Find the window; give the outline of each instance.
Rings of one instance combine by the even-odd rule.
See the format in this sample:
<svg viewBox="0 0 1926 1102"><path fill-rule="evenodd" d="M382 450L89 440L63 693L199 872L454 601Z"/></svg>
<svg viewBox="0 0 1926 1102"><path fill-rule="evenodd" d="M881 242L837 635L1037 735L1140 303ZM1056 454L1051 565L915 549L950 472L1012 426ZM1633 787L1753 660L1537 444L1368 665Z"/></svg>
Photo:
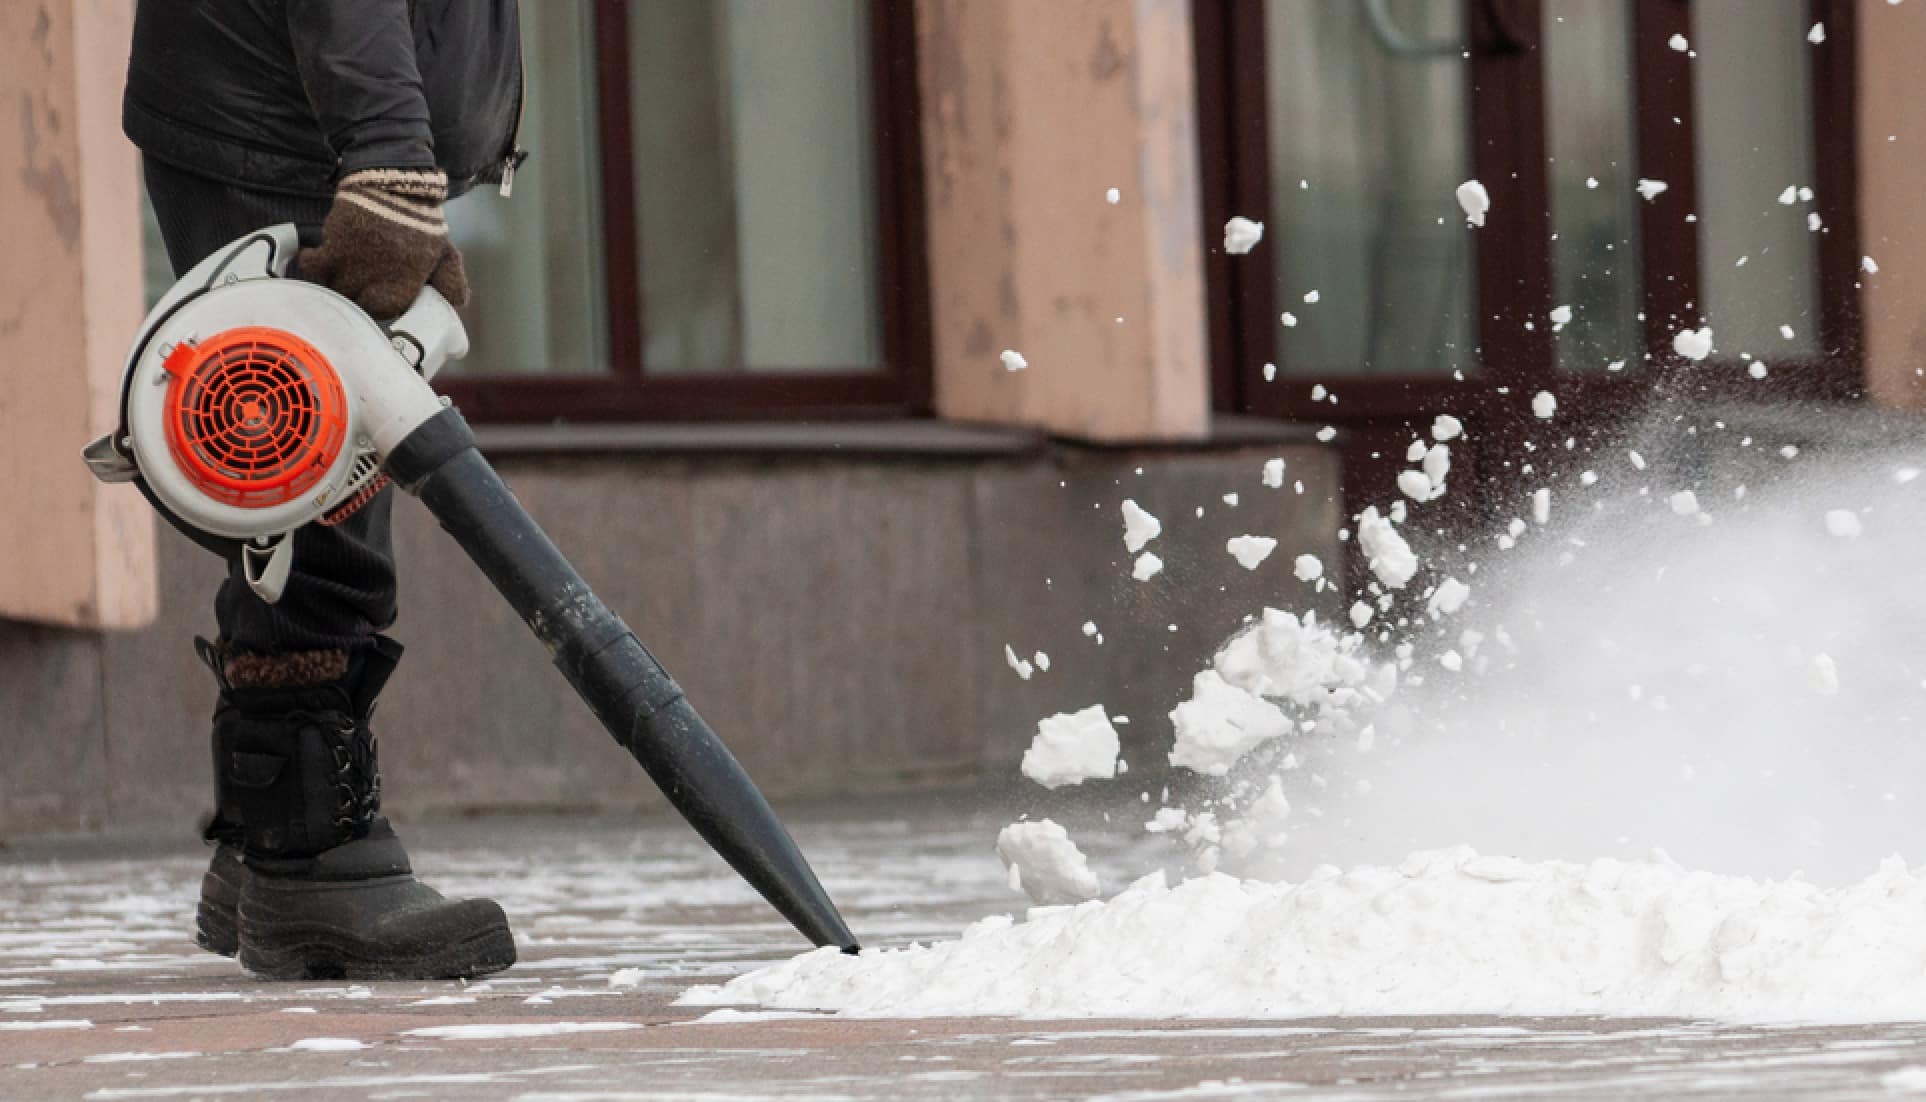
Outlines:
<svg viewBox="0 0 1926 1102"><path fill-rule="evenodd" d="M565 0L522 6L526 78L521 142L533 155L507 200L488 190L450 206L451 229L468 260L477 300L466 314L474 349L444 384L471 417L500 420L705 418L922 412L928 402L918 129L910 0Z"/></svg>
<svg viewBox="0 0 1926 1102"><path fill-rule="evenodd" d="M1371 448L1416 416L1467 400L1455 374L1522 392L1555 386L1564 410L1631 400L1661 384L1725 393L1845 397L1859 392L1852 63L1855 19L1846 0L1194 0L1207 221L1214 226L1236 213L1268 222L1266 241L1249 257L1209 257L1217 408L1354 425ZM1475 177L1492 197L1487 228L1468 230L1452 192ZM1703 324L1714 328L1715 355L1697 364L1673 352L1672 336ZM1341 404L1313 401L1310 380L1330 384ZM1754 381L1747 357L1769 366L1769 382Z"/></svg>

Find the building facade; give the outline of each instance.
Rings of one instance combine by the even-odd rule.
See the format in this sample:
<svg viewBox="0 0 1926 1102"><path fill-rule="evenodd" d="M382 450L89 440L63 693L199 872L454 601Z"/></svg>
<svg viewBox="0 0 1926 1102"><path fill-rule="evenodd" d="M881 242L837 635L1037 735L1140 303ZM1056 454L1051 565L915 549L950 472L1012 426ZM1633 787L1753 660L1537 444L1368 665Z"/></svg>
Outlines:
<svg viewBox="0 0 1926 1102"><path fill-rule="evenodd" d="M1336 532L1399 457L1412 425L1452 411L1474 430L1460 463L1493 465L1541 388L1582 424L1603 425L1657 391L1736 401L1919 404L1926 208L1913 181L1926 5L1857 0L546 0L522 5L528 78L521 141L533 154L510 195L475 194L448 212L477 291L466 317L475 351L444 380L510 482L606 599L633 623L767 787L790 795L964 779L1008 771L1040 716L1099 703L1131 717L1129 756L1150 771L1161 758L1165 714L1218 641L1263 603L1316 603L1288 575L1299 551L1341 561ZM0 281L0 833L190 821L206 804L208 679L191 658L219 565L152 521L135 494L91 483L77 447L108 427L125 343L168 274L154 246L142 257L136 161L117 124L131 5L43 0L0 8L0 84L21 107L0 120L19 170L0 176L0 222L13 255ZM649 802L645 782L575 701L533 641L421 510L398 507L408 658L381 712L391 801L405 812L628 807ZM1128 496L1167 519L1166 573L1133 581L1116 508ZM1245 532L1279 537L1279 554L1249 576L1220 550ZM1246 255L1225 252L1222 225L1235 214L1266 223L1264 240ZM1469 226L1453 192L1473 179L1490 199L1483 227ZM1673 338L1705 325L1719 334L1712 358L1686 360ZM1286 460L1285 487L1260 482L1271 458ZM1006 653L1050 667L1020 678Z"/></svg>

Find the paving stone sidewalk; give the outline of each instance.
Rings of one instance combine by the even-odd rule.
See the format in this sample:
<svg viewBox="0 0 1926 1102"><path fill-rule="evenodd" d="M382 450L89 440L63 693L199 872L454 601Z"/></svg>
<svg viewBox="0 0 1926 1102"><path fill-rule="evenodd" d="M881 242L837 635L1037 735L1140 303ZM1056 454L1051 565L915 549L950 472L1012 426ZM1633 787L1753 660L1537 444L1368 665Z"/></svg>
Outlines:
<svg viewBox="0 0 1926 1102"><path fill-rule="evenodd" d="M420 871L448 892L495 895L516 920L523 961L508 973L475 984L270 984L194 948L187 935L203 852L188 840L110 839L17 845L0 853L0 1099L505 1099L585 1102L668 1099L1223 1099L1897 1097L1926 1090L1926 1025L1757 1029L1674 1022L1447 1019L1230 1022L935 1020L881 1021L674 1006L680 992L799 950L798 940L675 820L495 820L409 829ZM873 946L950 936L971 920L1016 908L989 846L1001 818L957 803L894 800L803 812L797 832L857 930Z"/></svg>

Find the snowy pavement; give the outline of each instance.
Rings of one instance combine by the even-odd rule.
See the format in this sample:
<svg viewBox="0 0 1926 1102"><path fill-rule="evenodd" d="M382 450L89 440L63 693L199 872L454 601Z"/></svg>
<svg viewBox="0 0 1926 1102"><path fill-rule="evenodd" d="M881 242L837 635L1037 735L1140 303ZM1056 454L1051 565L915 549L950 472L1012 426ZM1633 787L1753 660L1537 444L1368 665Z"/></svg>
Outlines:
<svg viewBox="0 0 1926 1102"><path fill-rule="evenodd" d="M23 844L0 852L0 1099L421 1098L564 1100L1081 1098L1164 1099L1479 1097L1890 1097L1926 1091L1926 1025L1770 1028L1627 1020L1371 1019L1254 1021L1020 1021L1004 1019L873 1020L673 1006L690 984L717 982L799 950L796 939L676 822L508 820L410 830L420 870L446 891L499 897L518 926L523 961L509 972L479 984L263 984L188 942L193 895L205 854L193 845L132 841ZM1020 908L992 846L1005 816L923 800L873 803L801 816L798 833L859 934L875 946L951 937L970 921Z"/></svg>

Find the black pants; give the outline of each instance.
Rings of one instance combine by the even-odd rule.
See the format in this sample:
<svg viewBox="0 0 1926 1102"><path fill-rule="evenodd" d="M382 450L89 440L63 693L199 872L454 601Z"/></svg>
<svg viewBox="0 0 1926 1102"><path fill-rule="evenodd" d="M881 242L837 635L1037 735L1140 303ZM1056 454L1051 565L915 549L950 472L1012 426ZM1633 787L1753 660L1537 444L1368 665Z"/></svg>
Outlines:
<svg viewBox="0 0 1926 1102"><path fill-rule="evenodd" d="M388 489L344 522L332 527L310 524L295 532L291 576L281 600L271 605L253 594L234 565L216 595L215 610L221 638L238 651L259 654L356 647L393 623L396 613L396 576L390 524L392 491ZM317 239L329 201L256 191L188 173L148 157L142 162L145 180L172 267L177 277L224 245L250 231L282 222L294 222L307 240Z"/></svg>

